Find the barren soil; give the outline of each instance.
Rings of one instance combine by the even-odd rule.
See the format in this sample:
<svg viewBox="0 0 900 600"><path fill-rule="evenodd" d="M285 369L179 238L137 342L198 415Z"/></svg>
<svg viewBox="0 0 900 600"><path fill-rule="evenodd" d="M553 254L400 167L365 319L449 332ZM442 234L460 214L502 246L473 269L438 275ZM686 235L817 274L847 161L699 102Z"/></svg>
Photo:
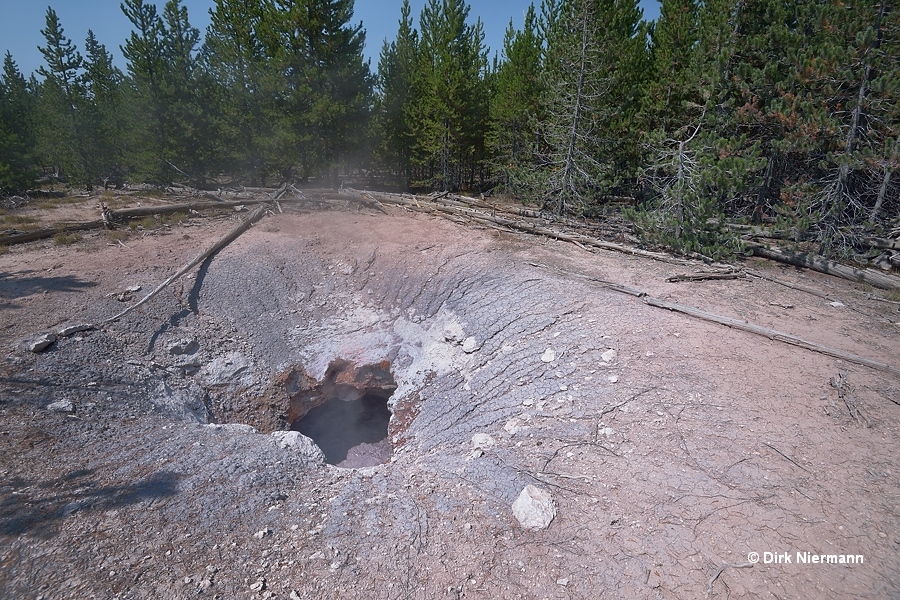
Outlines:
<svg viewBox="0 0 900 600"><path fill-rule="evenodd" d="M770 275L831 293L829 300L757 279L670 284L664 279L687 269L615 253L590 254L571 244L471 227L390 207L388 213L319 210L268 216L210 261L116 324L63 338L43 353L30 353L24 343L36 335L113 315L127 305L115 296L137 284L140 298L233 226L235 217L197 220L116 241L97 231L71 247L42 242L10 248L0 265L0 598L703 598L900 598L900 380L896 376L646 305L639 300L537 265L547 265L643 289L649 294L755 323L899 367L897 305L871 300L866 289L823 275L761 263L752 265ZM328 366L339 359L358 366L387 364L398 388L390 400L392 461L375 467L349 470L325 464L308 446L284 444L292 395L326 379ZM516 520L511 505L529 483L550 492L558 510L548 528L528 531ZM803 553L864 556L863 564L796 564ZM184 355L170 352L179 340L197 340L200 349ZM766 562L766 553L787 554L791 562ZM46 409L67 399L75 412ZM831 384L843 373L842 394ZM763 559L749 567L751 551Z"/></svg>

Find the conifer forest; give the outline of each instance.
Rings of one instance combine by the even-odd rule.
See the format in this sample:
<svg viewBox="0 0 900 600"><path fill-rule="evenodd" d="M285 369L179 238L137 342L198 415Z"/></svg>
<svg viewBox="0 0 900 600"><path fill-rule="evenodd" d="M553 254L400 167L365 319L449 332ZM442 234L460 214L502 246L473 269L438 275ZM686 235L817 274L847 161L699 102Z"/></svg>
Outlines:
<svg viewBox="0 0 900 600"><path fill-rule="evenodd" d="M867 236L889 237L900 223L900 7L887 0L662 0L660 18L646 22L636 0L544 0L529 8L521 31L508 24L502 49L485 47L484 28L505 25L471 20L466 0L429 0L417 16L406 1L397 19L396 37L383 45L376 65L364 59L365 25L354 20L354 0L216 0L206 32L194 28L180 0L169 0L161 8L146 0L123 0L121 8L133 26L121 46L127 67L121 71L91 31L83 42L70 39L52 7L39 37L44 63L35 74L23 74L7 52L0 77L0 194L20 194L48 180L85 188L122 181L167 185L176 182L200 188L310 181L336 187L346 180L396 190L446 190L509 195L551 214L600 219L613 208L625 214L645 243L721 258L741 251L738 228L764 226L784 240L810 244L821 254L847 258Z"/></svg>

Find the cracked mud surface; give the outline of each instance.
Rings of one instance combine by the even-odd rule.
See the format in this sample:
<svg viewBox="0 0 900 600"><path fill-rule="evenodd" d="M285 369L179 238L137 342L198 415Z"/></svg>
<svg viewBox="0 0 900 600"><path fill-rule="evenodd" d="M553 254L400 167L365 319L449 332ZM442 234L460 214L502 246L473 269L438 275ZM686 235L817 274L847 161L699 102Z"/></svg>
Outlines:
<svg viewBox="0 0 900 600"><path fill-rule="evenodd" d="M899 332L896 306L865 299L864 290L826 276L755 264L774 276L831 292L846 305L837 308L822 299L760 280L667 284L664 278L685 269L616 254L589 254L573 246L396 212L389 215L329 211L268 217L202 267L117 324L61 339L44 354L28 353L22 342L32 335L112 315L123 305L110 295L139 284L146 293L232 226L212 221L114 246L100 236L86 239L75 249L35 244L0 255L0 345L0 598L539 598L698 598L723 565L740 565L754 552L864 555L862 565L758 564L751 568L727 568L713 581L711 598L884 598L900 596L900 478L897 460L900 381L893 376L659 309L584 281L531 265L541 263L629 285L654 295L773 328L896 366ZM287 427L287 374L297 369L318 380L336 358L362 365L389 361L395 382L392 463L358 471L332 467L270 433ZM550 492L559 510L547 530L528 531L519 526L510 506L529 483ZM829 381L844 372L862 420L856 420ZM170 354L169 347L186 338L200 343L194 354ZM45 406L65 399L75 404L75 414L48 411Z"/></svg>

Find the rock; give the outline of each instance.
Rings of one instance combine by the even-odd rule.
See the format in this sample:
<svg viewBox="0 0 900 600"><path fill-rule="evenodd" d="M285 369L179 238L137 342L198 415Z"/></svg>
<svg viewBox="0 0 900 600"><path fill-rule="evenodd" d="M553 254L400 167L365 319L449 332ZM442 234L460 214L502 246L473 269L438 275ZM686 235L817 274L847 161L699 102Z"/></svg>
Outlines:
<svg viewBox="0 0 900 600"><path fill-rule="evenodd" d="M472 436L472 443L473 449L479 450L485 450L489 449L495 445L495 441L489 434L479 433Z"/></svg>
<svg viewBox="0 0 900 600"><path fill-rule="evenodd" d="M62 400L50 404L46 406L46 410L51 412L70 413L75 413L75 405L69 400Z"/></svg>
<svg viewBox="0 0 900 600"><path fill-rule="evenodd" d="M261 579L250 585L250 590L257 592L263 591L265 589L266 585L265 579Z"/></svg>
<svg viewBox="0 0 900 600"><path fill-rule="evenodd" d="M464 340L462 345L462 349L464 353L470 354L476 352L478 349L478 345L476 339L473 337L469 337Z"/></svg>
<svg viewBox="0 0 900 600"><path fill-rule="evenodd" d="M460 324L454 322L446 325L443 330L444 340L453 343L461 343L466 337Z"/></svg>
<svg viewBox="0 0 900 600"><path fill-rule="evenodd" d="M545 363L551 363L556 360L556 354L553 349L548 347L544 352L541 357L541 361Z"/></svg>
<svg viewBox="0 0 900 600"><path fill-rule="evenodd" d="M170 354L176 355L189 354L195 353L199 348L199 344L197 340L192 338L186 338L178 341L169 346L168 350Z"/></svg>
<svg viewBox="0 0 900 600"><path fill-rule="evenodd" d="M154 405L164 412L184 421L206 424L209 420L209 415L207 407L208 396L206 391L194 382L190 381L186 383L179 383L179 387L174 387L165 382L159 382L155 391L150 398Z"/></svg>
<svg viewBox="0 0 900 600"><path fill-rule="evenodd" d="M533 485L528 485L523 490L512 506L513 514L524 529L535 531L547 528L556 516L556 505L550 493Z"/></svg>
<svg viewBox="0 0 900 600"><path fill-rule="evenodd" d="M76 333L93 330L94 326L90 324L78 324L74 325L71 325L62 329L57 332L57 337L68 337Z"/></svg>
<svg viewBox="0 0 900 600"><path fill-rule="evenodd" d="M233 384L243 384L248 385L252 383L252 364L249 358L238 352L233 352L209 362L201 371L201 376L205 384L209 386L219 386Z"/></svg>
<svg viewBox="0 0 900 600"><path fill-rule="evenodd" d="M845 306L844 304L838 301L835 301L830 303L830 306L837 308L839 308Z"/></svg>
<svg viewBox="0 0 900 600"><path fill-rule="evenodd" d="M47 333L49 334L44 334L28 342L28 349L34 353L41 353L55 343L57 339L55 335Z"/></svg>
<svg viewBox="0 0 900 600"><path fill-rule="evenodd" d="M265 537L272 535L274 532L270 529L267 528L262 530L255 533L254 536L257 539L262 539Z"/></svg>
<svg viewBox="0 0 900 600"><path fill-rule="evenodd" d="M326 460L322 450L308 437L296 431L276 431L271 433L271 437L280 448L289 449L294 453L305 459L311 464L321 465L325 464Z"/></svg>
<svg viewBox="0 0 900 600"><path fill-rule="evenodd" d="M209 579L203 579L199 584L198 586L199 590L204 591L209 589L212 585L212 581Z"/></svg>
<svg viewBox="0 0 900 600"><path fill-rule="evenodd" d="M301 600L300 596L297 592L292 590L290 593L289 598L291 600Z"/></svg>
<svg viewBox="0 0 900 600"><path fill-rule="evenodd" d="M555 582L559 585L564 587L568 586L569 580L568 578L560 578Z"/></svg>
<svg viewBox="0 0 900 600"><path fill-rule="evenodd" d="M601 360L606 363L610 363L617 358L617 351L613 349L610 349L601 354Z"/></svg>

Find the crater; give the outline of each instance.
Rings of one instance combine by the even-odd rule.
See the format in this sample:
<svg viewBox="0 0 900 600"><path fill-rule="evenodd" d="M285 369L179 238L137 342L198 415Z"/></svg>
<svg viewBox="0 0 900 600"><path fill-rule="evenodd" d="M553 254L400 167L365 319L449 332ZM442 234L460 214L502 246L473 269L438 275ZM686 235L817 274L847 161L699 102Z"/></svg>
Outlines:
<svg viewBox="0 0 900 600"><path fill-rule="evenodd" d="M291 371L285 382L290 396L288 419L291 428L312 439L322 451L328 463L343 468L370 467L390 462L393 451L390 434L392 417L391 398L397 388L389 361L359 366L345 360L338 359L331 362L322 381L317 381L300 370Z"/></svg>

